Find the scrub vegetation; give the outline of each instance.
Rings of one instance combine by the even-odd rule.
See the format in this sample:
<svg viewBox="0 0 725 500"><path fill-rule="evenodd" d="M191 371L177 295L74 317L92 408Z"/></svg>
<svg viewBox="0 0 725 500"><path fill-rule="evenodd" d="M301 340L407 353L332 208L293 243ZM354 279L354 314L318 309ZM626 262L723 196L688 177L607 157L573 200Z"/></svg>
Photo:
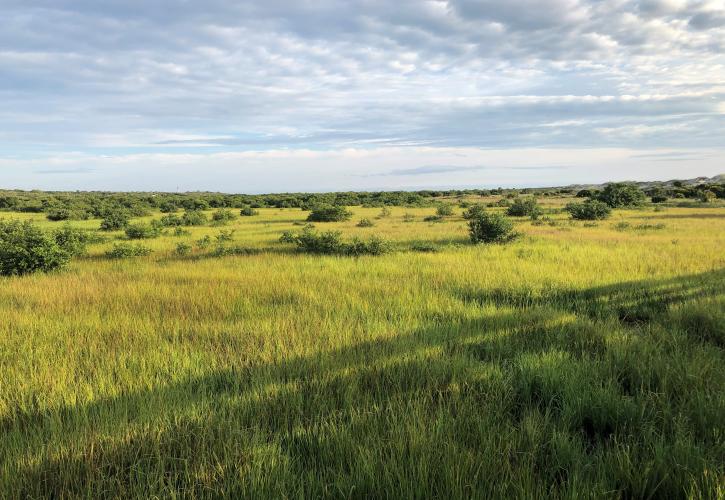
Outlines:
<svg viewBox="0 0 725 500"><path fill-rule="evenodd" d="M594 189L580 195L574 190L254 195L0 192L0 424L0 493L19 498L247 497L252 498L723 498L725 487L725 207L720 184L701 189L685 186L644 196L625 188Z"/></svg>

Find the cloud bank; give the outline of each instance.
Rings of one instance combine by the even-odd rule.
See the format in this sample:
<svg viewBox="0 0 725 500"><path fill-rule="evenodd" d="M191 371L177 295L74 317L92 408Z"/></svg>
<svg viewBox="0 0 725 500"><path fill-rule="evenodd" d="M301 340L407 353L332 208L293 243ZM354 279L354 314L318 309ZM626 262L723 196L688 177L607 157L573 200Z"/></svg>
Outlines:
<svg viewBox="0 0 725 500"><path fill-rule="evenodd" d="M253 174L256 190L281 190L281 179L255 166L262 159L283 169L293 184L328 185L334 177L336 189L364 188L374 175L382 188L400 187L413 176L439 183L486 185L516 178L516 156L538 151L542 180L558 177L561 184L582 177L609 158L605 151L627 151L626 174L653 177L720 174L725 132L725 5L720 0L507 0L409 0L227 1L55 0L4 1L0 29L0 184L22 187L173 189L177 183L245 191ZM555 170L557 149L581 160ZM129 166L124 178L122 165L139 165L143 161L146 174L139 177ZM498 150L511 152L509 164L494 164ZM305 162L308 152L340 161ZM477 164L455 161L462 150ZM612 175L619 175L618 165L610 165Z"/></svg>

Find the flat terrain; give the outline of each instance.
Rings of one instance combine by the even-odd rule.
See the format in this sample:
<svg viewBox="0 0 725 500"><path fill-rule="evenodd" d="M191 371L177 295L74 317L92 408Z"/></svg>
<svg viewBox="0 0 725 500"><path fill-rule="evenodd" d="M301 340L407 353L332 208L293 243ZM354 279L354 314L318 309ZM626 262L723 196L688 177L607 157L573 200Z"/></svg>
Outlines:
<svg viewBox="0 0 725 500"><path fill-rule="evenodd" d="M191 236L165 236L143 242L155 250L151 256L116 260L103 256L113 241L93 245L64 272L0 279L0 497L170 497L398 497L413 498L528 497L723 498L725 487L725 207L615 210L611 219L594 223L574 222L555 210L569 200L547 199L550 221L537 226L525 218L515 219L522 237L506 245L470 245L461 209L442 222L423 222L435 209L393 207L391 216L375 220L380 208L350 207L355 215L349 222L315 224L318 229L339 229L349 236L378 235L393 241L397 250L388 255L351 258L300 254L278 240L283 230L297 229L308 213L298 209L260 209L260 216L240 217L221 229L234 229L234 244L261 250L249 255L214 257L199 251L183 257L173 253L177 243L220 233L214 226L190 228ZM35 218L47 228L63 226L36 215L0 212L2 218ZM415 242L434 242L436 252L413 251ZM74 226L97 229L99 220L72 222ZM361 216L374 220L374 228L355 227Z"/></svg>

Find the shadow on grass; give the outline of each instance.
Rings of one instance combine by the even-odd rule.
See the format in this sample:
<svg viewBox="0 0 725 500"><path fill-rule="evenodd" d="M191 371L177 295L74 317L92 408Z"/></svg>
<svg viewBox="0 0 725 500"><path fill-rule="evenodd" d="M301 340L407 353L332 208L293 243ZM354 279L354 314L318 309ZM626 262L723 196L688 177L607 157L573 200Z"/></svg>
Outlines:
<svg viewBox="0 0 725 500"><path fill-rule="evenodd" d="M618 446L628 446L641 453L619 477L612 470L604 471L622 496L667 496L682 489L697 470L697 458L675 456L679 469L664 459L654 471L643 440L652 435L669 446L676 438L665 434L657 420L633 403L631 395L646 398L645 392L607 385L588 364L607 356L606 334L589 319L619 314L622 308L661 311L669 305L723 293L723 270L678 278L625 283L533 298L501 291L460 294L464 300L510 305L520 309L472 319L445 317L432 319L428 327L392 338L369 340L335 350L255 365L243 364L156 388L47 411L20 412L0 422L6 440L38 442L38 435L86 443L81 454L45 454L46 446L24 449L25 457L39 456L38 462L19 459L5 466L19 496L83 496L177 494L190 497L215 495L314 496L514 496L527 488L529 493L559 492L576 487L577 474L592 473L606 454L618 454ZM562 318L555 308L586 315L562 327L550 326ZM490 367L485 376L470 377L471 367ZM538 306L549 312L528 318L525 310ZM277 459L271 460L261 450L272 448ZM701 442L682 445L697 450Z"/></svg>

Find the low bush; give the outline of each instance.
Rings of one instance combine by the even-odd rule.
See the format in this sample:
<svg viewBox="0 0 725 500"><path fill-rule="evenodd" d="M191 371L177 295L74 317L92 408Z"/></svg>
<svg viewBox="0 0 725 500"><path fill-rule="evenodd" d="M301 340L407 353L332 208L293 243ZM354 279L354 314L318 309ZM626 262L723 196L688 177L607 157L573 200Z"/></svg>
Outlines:
<svg viewBox="0 0 725 500"><path fill-rule="evenodd" d="M215 237L216 241L218 244L222 244L226 242L229 242L233 240L234 230L221 230Z"/></svg>
<svg viewBox="0 0 725 500"><path fill-rule="evenodd" d="M469 232L472 243L500 243L509 241L515 237L512 221L502 214L492 213L481 213L476 217L469 220Z"/></svg>
<svg viewBox="0 0 725 500"><path fill-rule="evenodd" d="M188 243L184 242L181 242L177 244L175 249L175 253L180 256L185 256L191 254L192 250L192 245Z"/></svg>
<svg viewBox="0 0 725 500"><path fill-rule="evenodd" d="M657 204L666 202L668 198L664 195L655 195L651 197L651 202Z"/></svg>
<svg viewBox="0 0 725 500"><path fill-rule="evenodd" d="M388 207L384 206L381 210L377 217L378 218L385 218L390 217L392 212L391 211Z"/></svg>
<svg viewBox="0 0 725 500"><path fill-rule="evenodd" d="M381 255L390 251L391 247L390 243L376 236L372 236L366 241L355 238L349 242L343 242L341 232L337 231L332 231L318 232L309 227L305 227L300 233L294 233L289 231L285 231L280 238L280 242L285 243L292 243L296 245L298 250L303 252L319 254L344 255L356 256L365 255Z"/></svg>
<svg viewBox="0 0 725 500"><path fill-rule="evenodd" d="M644 203L646 198L644 192L635 185L628 183L611 183L606 185L603 189L596 194L596 199L607 204L610 208L627 208L640 206Z"/></svg>
<svg viewBox="0 0 725 500"><path fill-rule="evenodd" d="M51 221L79 220L85 220L89 218L89 213L84 210L80 209L58 208L49 210L46 214L46 218Z"/></svg>
<svg viewBox="0 0 725 500"><path fill-rule="evenodd" d="M126 236L130 239L149 239L158 237L161 233L160 225L140 223L134 223L136 224L131 224L126 227L125 232Z"/></svg>
<svg viewBox="0 0 725 500"><path fill-rule="evenodd" d="M441 222L445 219L442 216L438 215L431 215L423 218L423 221L428 222Z"/></svg>
<svg viewBox="0 0 725 500"><path fill-rule="evenodd" d="M444 217L453 215L453 207L451 204L447 203L442 203L444 204L439 205L436 210L436 215L441 216L439 217Z"/></svg>
<svg viewBox="0 0 725 500"><path fill-rule="evenodd" d="M46 272L61 268L66 265L78 249L74 238L70 240L62 236L54 236L45 232L29 221L0 221L0 275L6 276L27 274L40 271Z"/></svg>
<svg viewBox="0 0 725 500"><path fill-rule="evenodd" d="M478 203L470 206L463 212L463 219L469 220L475 218L479 215L485 212L485 205Z"/></svg>
<svg viewBox="0 0 725 500"><path fill-rule="evenodd" d="M343 206L318 206L312 210L307 219L308 221L315 222L334 222L347 221L352 217L352 213Z"/></svg>
<svg viewBox="0 0 725 500"><path fill-rule="evenodd" d="M580 203L571 203L565 206L565 210L570 214L573 219L580 220L602 220L608 218L611 214L611 208L606 203L595 200L587 200L586 202Z"/></svg>
<svg viewBox="0 0 725 500"><path fill-rule="evenodd" d="M124 229L129 223L129 214L125 211L119 210L115 210L106 213L100 224L100 230L105 231L115 231Z"/></svg>
<svg viewBox="0 0 725 500"><path fill-rule="evenodd" d="M365 228L374 226L374 223L370 220L366 218L362 218L356 225L358 227L363 227Z"/></svg>
<svg viewBox="0 0 725 500"><path fill-rule="evenodd" d="M183 218L173 214L170 214L163 216L159 219L159 223L166 227L177 227L185 225Z"/></svg>
<svg viewBox="0 0 725 500"><path fill-rule="evenodd" d="M241 209L240 214L242 216L254 216L259 215L259 211L251 207L248 206Z"/></svg>
<svg viewBox="0 0 725 500"><path fill-rule="evenodd" d="M151 254L152 250L149 248L140 244L133 244L125 242L113 244L115 245L105 253L108 258L122 258L144 256Z"/></svg>
<svg viewBox="0 0 725 500"><path fill-rule="evenodd" d="M95 241L94 235L85 231L72 227L67 224L60 229L55 230L53 233L53 237L58 245L68 253L71 257L85 254L87 244L91 242Z"/></svg>
<svg viewBox="0 0 725 500"><path fill-rule="evenodd" d="M208 220L208 218L205 213L200 210L186 210L182 217L183 225L186 226L200 226L206 224Z"/></svg>
<svg viewBox="0 0 725 500"><path fill-rule="evenodd" d="M205 235L205 236L196 241L196 244L199 249L203 249L207 248L211 245L212 241L211 237L209 235Z"/></svg>
<svg viewBox="0 0 725 500"><path fill-rule="evenodd" d="M431 242L426 242L420 241L422 242L415 242L411 244L411 250L418 252L431 253L436 252L439 250L438 246Z"/></svg>
<svg viewBox="0 0 725 500"><path fill-rule="evenodd" d="M528 216L535 220L543 213L543 211L534 198L516 198L507 211L507 215L521 217Z"/></svg>
<svg viewBox="0 0 725 500"><path fill-rule="evenodd" d="M172 236L177 237L190 236L191 232L187 230L177 226L171 234Z"/></svg>
<svg viewBox="0 0 725 500"><path fill-rule="evenodd" d="M217 224L225 224L235 219L236 217L233 212L228 209L217 209L212 215L212 221Z"/></svg>

